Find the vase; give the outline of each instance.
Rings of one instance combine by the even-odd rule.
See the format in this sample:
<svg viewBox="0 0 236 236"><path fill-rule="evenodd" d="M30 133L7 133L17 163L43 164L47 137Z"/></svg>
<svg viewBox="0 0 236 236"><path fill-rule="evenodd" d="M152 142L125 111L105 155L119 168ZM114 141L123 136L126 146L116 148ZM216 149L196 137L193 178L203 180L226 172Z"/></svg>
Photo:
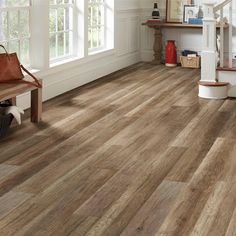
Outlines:
<svg viewBox="0 0 236 236"><path fill-rule="evenodd" d="M173 67L177 66L177 51L176 47L175 42L174 40L168 40L166 46L166 50L165 61L166 61L165 65L168 67Z"/></svg>

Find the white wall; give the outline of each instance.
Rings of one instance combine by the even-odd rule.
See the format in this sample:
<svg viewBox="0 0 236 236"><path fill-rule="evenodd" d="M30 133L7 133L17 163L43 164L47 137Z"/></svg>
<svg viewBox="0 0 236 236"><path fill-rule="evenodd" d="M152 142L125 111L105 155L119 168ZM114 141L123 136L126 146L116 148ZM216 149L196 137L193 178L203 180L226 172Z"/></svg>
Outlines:
<svg viewBox="0 0 236 236"><path fill-rule="evenodd" d="M168 39L176 40L177 49L179 54L182 50L187 49L197 51L200 53L202 46L202 30L198 29L163 29L163 47ZM150 29L144 25L141 29L141 57L143 61L148 61L152 60L153 56L153 52L152 47L154 38L153 33L154 35L154 30ZM140 0L141 12L141 21L144 22L149 18L151 13L154 1L150 0ZM236 53L236 1L233 0L233 26L234 24L233 33L233 52ZM165 18L165 1L158 1L162 3L160 5L161 13L162 17ZM201 4L202 0L195 0L195 5ZM225 42L228 42L228 38L226 34L225 38ZM227 52L227 43L226 45L225 52ZM227 16L227 8L225 11Z"/></svg>
<svg viewBox="0 0 236 236"><path fill-rule="evenodd" d="M38 77L43 79L44 88L43 91L43 101L47 100L72 89L97 79L101 77L140 61L140 9L139 0L115 0L115 49L79 60L69 62L63 65L56 66L46 71L42 71L35 74ZM25 94L17 97L17 104L22 107L25 108L29 107L29 94Z"/></svg>

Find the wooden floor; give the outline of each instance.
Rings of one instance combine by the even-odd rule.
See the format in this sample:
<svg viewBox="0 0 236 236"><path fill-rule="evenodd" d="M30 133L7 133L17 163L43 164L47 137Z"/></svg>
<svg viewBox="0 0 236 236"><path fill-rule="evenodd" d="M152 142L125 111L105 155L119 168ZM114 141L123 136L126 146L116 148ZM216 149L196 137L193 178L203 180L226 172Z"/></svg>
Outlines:
<svg viewBox="0 0 236 236"><path fill-rule="evenodd" d="M171 69L140 63L49 101L44 106L44 122L37 126L30 123L28 118L24 121L23 126L12 128L9 136L0 143L0 236L12 235L43 236L51 235L60 236L68 235L105 236L146 236L163 235L181 236L194 235L219 236L223 235L230 236L236 235L236 100L216 101L205 100L197 98L199 70L178 68Z"/></svg>

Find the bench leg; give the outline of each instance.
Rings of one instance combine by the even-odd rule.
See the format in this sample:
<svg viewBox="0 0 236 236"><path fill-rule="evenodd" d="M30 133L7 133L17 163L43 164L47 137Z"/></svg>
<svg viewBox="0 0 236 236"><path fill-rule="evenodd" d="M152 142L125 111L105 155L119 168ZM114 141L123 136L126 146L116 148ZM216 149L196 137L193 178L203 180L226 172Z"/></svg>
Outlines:
<svg viewBox="0 0 236 236"><path fill-rule="evenodd" d="M13 106L16 106L16 97L14 97L10 99L10 101Z"/></svg>
<svg viewBox="0 0 236 236"><path fill-rule="evenodd" d="M43 89L39 88L38 89L31 91L31 122L35 123L39 123L41 121L42 117L42 90Z"/></svg>

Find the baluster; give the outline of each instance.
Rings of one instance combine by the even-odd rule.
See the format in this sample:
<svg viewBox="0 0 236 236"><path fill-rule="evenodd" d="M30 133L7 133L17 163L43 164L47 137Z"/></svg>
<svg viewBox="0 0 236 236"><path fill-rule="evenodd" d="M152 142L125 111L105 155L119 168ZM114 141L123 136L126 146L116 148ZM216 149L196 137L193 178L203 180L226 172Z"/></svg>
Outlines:
<svg viewBox="0 0 236 236"><path fill-rule="evenodd" d="M232 47L232 41L233 31L232 20L233 22L232 15L233 14L232 7L232 0L229 4L229 68L232 68L233 66L233 62Z"/></svg>
<svg viewBox="0 0 236 236"><path fill-rule="evenodd" d="M224 26L223 17L224 19L223 12L223 8L221 8L220 11L220 67L224 67Z"/></svg>

